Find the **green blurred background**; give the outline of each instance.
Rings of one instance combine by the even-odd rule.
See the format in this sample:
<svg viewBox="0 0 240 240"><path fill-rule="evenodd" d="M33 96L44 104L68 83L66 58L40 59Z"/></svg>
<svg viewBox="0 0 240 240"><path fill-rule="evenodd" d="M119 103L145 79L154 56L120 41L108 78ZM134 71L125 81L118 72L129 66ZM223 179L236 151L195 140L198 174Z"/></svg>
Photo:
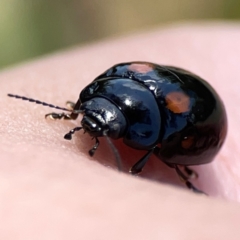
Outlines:
<svg viewBox="0 0 240 240"><path fill-rule="evenodd" d="M73 0L0 0L0 69L12 64L74 45L97 40L109 36L118 35L129 32L144 29L149 29L158 25L183 20L230 19L239 19L240 15L240 0L166 0L149 0L147 1L135 0Z"/></svg>

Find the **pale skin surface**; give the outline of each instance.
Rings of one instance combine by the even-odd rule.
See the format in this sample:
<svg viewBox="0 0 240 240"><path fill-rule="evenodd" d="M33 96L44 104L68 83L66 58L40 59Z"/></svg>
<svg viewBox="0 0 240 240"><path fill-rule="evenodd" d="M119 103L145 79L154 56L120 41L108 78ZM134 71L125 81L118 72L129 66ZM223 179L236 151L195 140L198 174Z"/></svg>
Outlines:
<svg viewBox="0 0 240 240"><path fill-rule="evenodd" d="M0 75L1 103L0 128L1 135L0 144L1 151L0 168L0 239L94 239L139 239L170 239L202 239L240 239L240 208L238 203L240 199L239 125L240 79L240 25L225 24L180 25L119 39L106 41L75 49L44 58L21 66L3 71ZM124 173L120 173L102 165L106 165L115 168L115 158L105 140L101 140L100 147L93 158L88 156L88 151L94 143L88 135L78 132L70 142L63 139L63 135L79 124L80 118L75 121L59 121L55 122L44 119L44 114L52 112L52 109L6 97L7 93L14 93L34 98L64 107L65 100L76 101L82 88L98 75L114 64L134 60L147 61L186 68L208 80L218 92L226 105L229 123L228 137L223 149L211 164L194 168L199 174L199 179L193 181L196 186L210 195L210 197L194 194L186 189L180 182L174 171L163 164L157 158L152 157L142 175L145 178L136 178ZM121 153L125 172L145 153L129 149L119 141L115 144Z"/></svg>

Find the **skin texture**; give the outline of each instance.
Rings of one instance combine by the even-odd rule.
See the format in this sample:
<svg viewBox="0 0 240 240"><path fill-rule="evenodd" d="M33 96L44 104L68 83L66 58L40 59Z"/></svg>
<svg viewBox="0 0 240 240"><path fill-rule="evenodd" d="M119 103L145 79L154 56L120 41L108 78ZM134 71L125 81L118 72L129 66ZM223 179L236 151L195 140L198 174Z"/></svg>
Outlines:
<svg viewBox="0 0 240 240"><path fill-rule="evenodd" d="M1 101L0 130L1 134L0 143L1 152L0 167L0 239L120 239L181 239L232 239L240 239L240 208L238 203L240 199L239 123L240 117L238 108L240 99L239 91L240 61L240 24L214 23L210 24L184 24L171 26L118 39L112 39L52 55L2 72L0 76ZM134 60L154 62L160 64L173 65L187 69L206 79L217 91L224 101L227 111L229 124L228 137L220 153L211 164L194 167L200 177L192 182L210 196L196 195L187 190L179 180L173 169L169 168L153 156L140 177L135 177L116 171L115 157L106 140L100 138L100 146L93 158L88 156L88 151L94 143L89 136L80 132L75 134L72 141L63 140L64 134L79 124L80 118L75 121L52 121L44 119L44 114L51 112L51 109L7 97L7 93L13 93L41 100L64 107L65 100L76 101L82 88L98 75L114 64ZM145 152L132 150L119 141L113 141L123 160L123 171L126 172Z"/></svg>

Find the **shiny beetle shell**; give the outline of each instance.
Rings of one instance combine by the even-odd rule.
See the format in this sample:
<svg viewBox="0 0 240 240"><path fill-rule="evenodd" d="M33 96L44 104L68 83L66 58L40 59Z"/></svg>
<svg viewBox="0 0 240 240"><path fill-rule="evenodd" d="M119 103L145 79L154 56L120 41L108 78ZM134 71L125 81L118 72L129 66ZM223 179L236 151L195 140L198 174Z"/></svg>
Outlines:
<svg viewBox="0 0 240 240"><path fill-rule="evenodd" d="M93 137L99 137L107 135L115 139L122 138L125 144L134 149L149 150L153 149L154 154L166 164L191 165L203 164L211 162L221 147L225 139L227 130L227 122L225 109L221 99L212 87L204 80L188 71L176 67L166 66L145 62L130 62L115 65L99 76L90 84L81 91L80 96L74 110L80 109L84 111L84 115L82 123L83 128ZM102 128L96 132L90 129L93 122ZM98 103L101 98L103 103ZM111 104L112 108L108 109Z"/></svg>

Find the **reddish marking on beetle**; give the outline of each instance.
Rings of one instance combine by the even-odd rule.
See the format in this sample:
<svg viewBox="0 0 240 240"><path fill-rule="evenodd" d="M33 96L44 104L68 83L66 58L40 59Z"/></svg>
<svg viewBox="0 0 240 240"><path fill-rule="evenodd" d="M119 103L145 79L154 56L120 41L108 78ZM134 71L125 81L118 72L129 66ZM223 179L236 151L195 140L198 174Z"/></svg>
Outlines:
<svg viewBox="0 0 240 240"><path fill-rule="evenodd" d="M153 70L154 69L154 65L149 63L134 63L128 66L128 70L135 72L144 74Z"/></svg>
<svg viewBox="0 0 240 240"><path fill-rule="evenodd" d="M175 113L181 113L188 112L190 107L190 100L189 96L182 92L169 92L171 93L167 94L165 99L166 99L167 106L166 107L170 110Z"/></svg>
<svg viewBox="0 0 240 240"><path fill-rule="evenodd" d="M160 144L159 142L157 145L158 148L161 148L162 146L161 142Z"/></svg>
<svg viewBox="0 0 240 240"><path fill-rule="evenodd" d="M193 136L188 136L184 138L181 142L181 144L182 148L187 149L191 148L191 145L192 147L195 141L195 137Z"/></svg>

